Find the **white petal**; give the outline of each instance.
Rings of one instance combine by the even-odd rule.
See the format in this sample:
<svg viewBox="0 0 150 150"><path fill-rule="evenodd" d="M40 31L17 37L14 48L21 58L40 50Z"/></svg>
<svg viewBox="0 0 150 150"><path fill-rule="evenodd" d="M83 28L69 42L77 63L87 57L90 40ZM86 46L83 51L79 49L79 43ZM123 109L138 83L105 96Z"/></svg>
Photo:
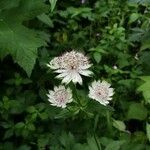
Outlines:
<svg viewBox="0 0 150 150"><path fill-rule="evenodd" d="M55 100L53 98L49 98L48 101L52 103L55 103Z"/></svg>
<svg viewBox="0 0 150 150"><path fill-rule="evenodd" d="M68 75L64 77L62 81L62 83L66 83L67 84L72 80L72 76L70 75Z"/></svg>
<svg viewBox="0 0 150 150"><path fill-rule="evenodd" d="M79 82L77 83L82 84L82 79L80 75L78 74L80 73L72 72L72 79L73 83L77 84L75 83Z"/></svg>
<svg viewBox="0 0 150 150"><path fill-rule="evenodd" d="M82 79L80 75L78 74L76 74L76 80L81 86L82 84Z"/></svg>
<svg viewBox="0 0 150 150"><path fill-rule="evenodd" d="M55 92L58 91L59 87L55 86L54 89Z"/></svg>
<svg viewBox="0 0 150 150"><path fill-rule="evenodd" d="M111 85L112 84L107 83L109 82L104 81L103 80L101 84L109 88Z"/></svg>
<svg viewBox="0 0 150 150"><path fill-rule="evenodd" d="M100 101L101 104L105 106L110 103L108 102Z"/></svg>
<svg viewBox="0 0 150 150"><path fill-rule="evenodd" d="M66 105L63 105L60 107L65 108L66 108Z"/></svg>
<svg viewBox="0 0 150 150"><path fill-rule="evenodd" d="M79 72L80 74L85 76L89 76L93 74L93 72L88 70L80 70Z"/></svg>
<svg viewBox="0 0 150 150"><path fill-rule="evenodd" d="M89 93L89 95L88 95L91 99L95 99L96 101L96 97L92 94L94 93Z"/></svg>
<svg viewBox="0 0 150 150"><path fill-rule="evenodd" d="M112 98L110 97L106 100L112 100Z"/></svg>
<svg viewBox="0 0 150 150"><path fill-rule="evenodd" d="M68 103L70 103L74 100L72 99L73 98L69 99Z"/></svg>
<svg viewBox="0 0 150 150"><path fill-rule="evenodd" d="M109 93L113 95L114 93L114 89L113 88L109 88Z"/></svg>
<svg viewBox="0 0 150 150"><path fill-rule="evenodd" d="M49 105L56 106L58 105L54 103L52 103Z"/></svg>
<svg viewBox="0 0 150 150"><path fill-rule="evenodd" d="M49 93L49 95L54 95L54 91L50 90L48 91Z"/></svg>
<svg viewBox="0 0 150 150"><path fill-rule="evenodd" d="M63 73L67 71L66 69L57 69L59 70L55 70L54 72L59 73Z"/></svg>
<svg viewBox="0 0 150 150"><path fill-rule="evenodd" d="M56 76L56 78L63 78L69 74L65 72L63 73L62 73Z"/></svg>
<svg viewBox="0 0 150 150"><path fill-rule="evenodd" d="M97 88L97 82L96 81L92 82L92 85L91 85L94 90L96 86Z"/></svg>
<svg viewBox="0 0 150 150"><path fill-rule="evenodd" d="M61 85L60 85L58 89L61 90L65 90L65 86Z"/></svg>
<svg viewBox="0 0 150 150"><path fill-rule="evenodd" d="M71 92L70 88L67 89L68 94L68 98L71 99L72 97L72 90Z"/></svg>
<svg viewBox="0 0 150 150"><path fill-rule="evenodd" d="M52 64L47 64L48 67L52 69L57 69L58 67L51 65Z"/></svg>
<svg viewBox="0 0 150 150"><path fill-rule="evenodd" d="M87 69L91 67L92 65L93 64L88 64L80 67L82 68L80 69Z"/></svg>
<svg viewBox="0 0 150 150"><path fill-rule="evenodd" d="M89 87L89 91L92 92L93 90L93 89L90 85Z"/></svg>

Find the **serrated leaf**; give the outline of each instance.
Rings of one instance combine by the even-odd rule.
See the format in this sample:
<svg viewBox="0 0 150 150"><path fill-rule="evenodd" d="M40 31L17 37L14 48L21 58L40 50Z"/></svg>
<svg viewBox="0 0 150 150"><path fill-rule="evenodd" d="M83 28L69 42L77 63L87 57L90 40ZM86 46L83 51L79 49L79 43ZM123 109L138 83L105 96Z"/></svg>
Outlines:
<svg viewBox="0 0 150 150"><path fill-rule="evenodd" d="M94 58L97 63L99 63L101 59L101 54L97 52L96 51L93 55Z"/></svg>
<svg viewBox="0 0 150 150"><path fill-rule="evenodd" d="M30 76L36 60L37 56L37 48L45 44L45 42L41 39L37 37L36 33L32 31L21 25L17 24L14 26L8 24L3 21L0 21L0 45L1 49L3 49L7 50L8 53L11 54L15 62L19 64L26 72L28 75L29 76Z"/></svg>
<svg viewBox="0 0 150 150"><path fill-rule="evenodd" d="M134 22L139 18L139 14L137 13L133 13L130 15L129 22L129 23L133 23Z"/></svg>
<svg viewBox="0 0 150 150"><path fill-rule="evenodd" d="M140 28L134 28L133 27L132 32L133 33L129 34L129 41L133 41L131 42L138 41L139 42L143 37L145 35L146 31Z"/></svg>
<svg viewBox="0 0 150 150"><path fill-rule="evenodd" d="M44 40L38 33L38 32L32 30L22 25L23 20L28 20L42 13L47 10L45 9L45 4L40 0L35 1L33 0L28 0L24 1L22 0L19 6L5 11L0 12L0 50L1 48L0 57L3 59L6 55L11 54L15 62L19 64L26 72L29 77L35 64L37 56L37 49L40 47L45 45L45 41Z"/></svg>
<svg viewBox="0 0 150 150"><path fill-rule="evenodd" d="M37 18L44 23L50 27L53 27L53 23L49 16L45 14L42 14L37 17Z"/></svg>

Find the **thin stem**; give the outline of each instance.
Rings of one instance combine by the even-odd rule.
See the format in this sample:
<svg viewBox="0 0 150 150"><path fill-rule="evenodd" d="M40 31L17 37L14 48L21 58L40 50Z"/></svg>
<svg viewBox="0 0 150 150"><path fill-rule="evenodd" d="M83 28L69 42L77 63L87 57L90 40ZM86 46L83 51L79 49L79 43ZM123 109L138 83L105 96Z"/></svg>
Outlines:
<svg viewBox="0 0 150 150"><path fill-rule="evenodd" d="M95 134L95 131L94 133L94 138L98 148L98 150L101 150L101 146L97 140L97 138Z"/></svg>
<svg viewBox="0 0 150 150"><path fill-rule="evenodd" d="M70 112L72 112L67 106L66 109Z"/></svg>
<svg viewBox="0 0 150 150"><path fill-rule="evenodd" d="M107 123L108 129L111 134L112 132L112 127L110 117L110 112L108 110L106 111Z"/></svg>
<svg viewBox="0 0 150 150"><path fill-rule="evenodd" d="M76 86L75 84L72 84L73 91L75 95L77 101L80 106L81 106L80 100L77 93Z"/></svg>

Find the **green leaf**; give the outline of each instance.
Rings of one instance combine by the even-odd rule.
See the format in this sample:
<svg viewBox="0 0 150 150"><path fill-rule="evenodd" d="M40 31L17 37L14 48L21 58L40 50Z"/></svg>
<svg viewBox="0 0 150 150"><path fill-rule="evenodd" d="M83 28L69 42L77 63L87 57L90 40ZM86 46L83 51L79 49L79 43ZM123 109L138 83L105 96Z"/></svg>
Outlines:
<svg viewBox="0 0 150 150"><path fill-rule="evenodd" d="M146 126L146 133L149 140L150 142L150 124L147 123Z"/></svg>
<svg viewBox="0 0 150 150"><path fill-rule="evenodd" d="M56 5L57 0L49 0L49 1L51 5L51 11L52 13Z"/></svg>
<svg viewBox="0 0 150 150"><path fill-rule="evenodd" d="M13 136L13 131L14 130L10 129L6 131L4 137L4 139L11 138L9 137Z"/></svg>
<svg viewBox="0 0 150 150"><path fill-rule="evenodd" d="M12 0L14 1L6 0L5 1L1 0L0 3L0 10L9 9L13 7L17 7L19 5L19 1L21 0Z"/></svg>
<svg viewBox="0 0 150 150"><path fill-rule="evenodd" d="M50 27L53 27L53 23L49 16L45 14L42 14L37 17L37 18L44 23Z"/></svg>
<svg viewBox="0 0 150 150"><path fill-rule="evenodd" d="M149 0L129 0L130 3L134 3L145 4L149 4L150 2Z"/></svg>
<svg viewBox="0 0 150 150"><path fill-rule="evenodd" d="M73 135L70 133L67 134L66 132L63 132L61 136L60 135L59 139L61 143L65 148L69 150L70 148L71 150L71 146L72 148L75 143L75 140Z"/></svg>
<svg viewBox="0 0 150 150"><path fill-rule="evenodd" d="M89 150L99 150L99 148L96 142L94 137L88 137L87 140ZM99 143L98 142L98 144L99 144Z"/></svg>
<svg viewBox="0 0 150 150"><path fill-rule="evenodd" d="M28 75L29 76L30 76L33 68L36 61L37 55L37 48L43 46L41 45L45 45L45 43L43 40L43 39L38 38L36 32L32 31L21 25L17 24L15 26L13 25L8 24L3 21L0 21L0 48L4 50L7 50L8 53L11 54L15 62L19 64L26 72Z"/></svg>
<svg viewBox="0 0 150 150"><path fill-rule="evenodd" d="M150 49L150 38L147 39L142 42L142 46L141 46L140 50L143 50Z"/></svg>
<svg viewBox="0 0 150 150"><path fill-rule="evenodd" d="M21 146L16 150L32 150L30 149L32 148L27 145L23 145Z"/></svg>
<svg viewBox="0 0 150 150"><path fill-rule="evenodd" d="M34 131L35 129L35 128L34 124L30 123L27 125L27 127L30 131Z"/></svg>
<svg viewBox="0 0 150 150"><path fill-rule="evenodd" d="M133 13L130 15L129 22L129 23L133 23L134 22L139 18L139 14L137 13Z"/></svg>
<svg viewBox="0 0 150 150"><path fill-rule="evenodd" d="M31 113L35 113L36 112L36 108L34 106L30 106L27 108L27 112Z"/></svg>
<svg viewBox="0 0 150 150"><path fill-rule="evenodd" d="M97 52L96 51L93 55L94 58L97 63L99 63L101 59L101 54Z"/></svg>
<svg viewBox="0 0 150 150"><path fill-rule="evenodd" d="M11 150L15 149L13 143L14 142L5 142L4 145L3 150Z"/></svg>
<svg viewBox="0 0 150 150"><path fill-rule="evenodd" d="M122 140L123 141L115 141L111 142L106 146L105 150L120 150L121 146L126 142Z"/></svg>
<svg viewBox="0 0 150 150"><path fill-rule="evenodd" d="M150 76L142 76L144 77L139 77L144 81L146 81L138 88L139 89L137 90L142 92L145 99L147 103L150 103Z"/></svg>
<svg viewBox="0 0 150 150"><path fill-rule="evenodd" d="M19 64L26 72L29 77L35 64L37 56L37 49L42 46L46 45L46 44L44 40L38 33L38 32L32 30L22 25L23 20L28 20L36 16L37 15L41 14L41 9L43 14L45 6L41 0L34 1L32 0L27 0L25 1L21 1L20 6L10 9L7 11L0 12L0 50L1 48L0 57L3 59L6 55L10 54L13 58L15 62Z"/></svg>
<svg viewBox="0 0 150 150"><path fill-rule="evenodd" d="M125 131L126 127L123 121L117 120L113 120L113 126L117 129L121 131Z"/></svg>
<svg viewBox="0 0 150 150"><path fill-rule="evenodd" d="M38 142L36 143L38 143L38 147L39 149L45 147L49 142L49 137L47 136L40 136L40 138L38 138Z"/></svg>
<svg viewBox="0 0 150 150"><path fill-rule="evenodd" d="M129 109L127 115L128 120L129 119L133 119L142 120L146 119L148 111L147 113L147 110L142 104L138 103L132 103L129 107Z"/></svg>
<svg viewBox="0 0 150 150"><path fill-rule="evenodd" d="M20 129L24 127L26 125L22 122L20 122L16 124L15 127L16 129Z"/></svg>

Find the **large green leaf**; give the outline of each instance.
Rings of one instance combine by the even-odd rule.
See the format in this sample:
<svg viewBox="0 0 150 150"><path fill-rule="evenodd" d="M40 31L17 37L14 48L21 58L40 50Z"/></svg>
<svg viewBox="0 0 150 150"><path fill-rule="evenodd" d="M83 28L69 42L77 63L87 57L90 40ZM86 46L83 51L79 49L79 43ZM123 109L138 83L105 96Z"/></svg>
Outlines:
<svg viewBox="0 0 150 150"><path fill-rule="evenodd" d="M43 45L44 45L44 41L38 37L37 38L37 34L33 31L21 25L17 24L14 26L15 25L10 25L4 22L5 21L0 21L0 46L4 53L8 54L7 53L11 54L15 62L17 62L27 73L29 77L31 73L37 57L37 48Z"/></svg>
<svg viewBox="0 0 150 150"><path fill-rule="evenodd" d="M146 81L138 88L139 89L137 90L142 92L145 99L147 103L150 103L150 76L144 76L140 78L144 81Z"/></svg>
<svg viewBox="0 0 150 150"><path fill-rule="evenodd" d="M20 6L16 7L0 12L0 57L2 58L9 54L13 57L14 61L20 65L26 72L30 77L33 68L36 61L37 55L37 49L42 46L46 44L44 40L41 35L39 35L37 31L32 30L28 28L23 25L22 24L24 20L28 20L46 11L46 7L42 0L36 0L38 1L32 0L28 0L24 1L21 1Z"/></svg>
<svg viewBox="0 0 150 150"><path fill-rule="evenodd" d="M129 107L129 109L127 115L128 120L129 119L133 119L142 120L146 119L148 111L147 110L141 103L132 103Z"/></svg>

